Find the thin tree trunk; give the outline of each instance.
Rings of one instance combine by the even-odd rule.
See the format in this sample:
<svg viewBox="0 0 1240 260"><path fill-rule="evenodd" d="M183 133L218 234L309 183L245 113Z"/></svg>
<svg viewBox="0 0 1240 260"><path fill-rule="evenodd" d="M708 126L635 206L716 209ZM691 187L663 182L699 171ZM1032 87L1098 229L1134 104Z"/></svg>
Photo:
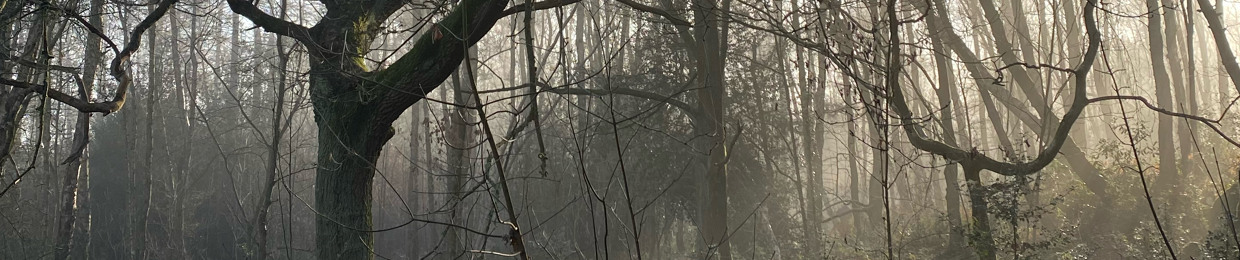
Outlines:
<svg viewBox="0 0 1240 260"><path fill-rule="evenodd" d="M1225 27L1221 17L1221 12L1216 10L1214 5L1210 4L1207 0L1197 0L1201 7L1202 13L1207 22L1215 43L1222 68L1230 79L1233 86L1240 91L1240 64L1237 64L1236 56L1233 51L1224 29ZM1220 94L1220 107L1226 107L1229 99L1225 93L1230 92L1226 90L1226 83L1220 78L1219 86ZM1220 73L1220 76L1224 74Z"/></svg>
<svg viewBox="0 0 1240 260"><path fill-rule="evenodd" d="M196 122L193 110L198 107L197 98L198 81L199 57L195 55L190 55L189 59L187 79L182 85L185 89L186 108L184 111L186 134L192 138L186 138L184 148L186 152L181 159L182 163L185 167L182 176L183 183L188 184L189 178L193 172L192 169L194 149L194 143L193 138L196 128ZM182 234L181 241L185 255L189 256L189 250L187 242L185 215L184 210L185 206L184 203L188 196L184 195L179 195L177 204L177 225ZM200 18L192 15L190 23L190 35L195 36L190 38L190 49L194 49L199 48L200 40L197 36L199 32L198 22ZM188 190L182 192L188 193Z"/></svg>
<svg viewBox="0 0 1240 260"><path fill-rule="evenodd" d="M803 131L789 131L787 137L788 151L791 161L793 181L796 186L796 192L797 210L801 212L801 228L806 240L810 242L810 237L814 237L810 217L807 195L807 181L803 178L801 162L804 162L802 151L797 148L803 143L796 141L799 133L803 139L807 134ZM787 110L785 124L790 127L797 125L794 116L794 101L792 92L797 89L796 85L803 82L790 80L788 73L779 73L780 86L777 90L782 96L783 100L773 103ZM775 53L778 63L777 68L781 71L790 71L788 64L788 50L787 39L778 36L775 40ZM812 256L815 243L811 242L801 246L803 255ZM783 2L775 2L776 10L784 11ZM800 56L791 62L795 67L799 67ZM806 123L804 118L802 118L802 124ZM795 1L792 6L796 7Z"/></svg>
<svg viewBox="0 0 1240 260"><path fill-rule="evenodd" d="M168 193L172 200L170 214L168 218L170 233L168 243L176 257L183 258L189 258L188 250L185 244L185 237L183 212L185 192L185 181L188 177L188 159L192 151L185 149L177 149L175 156L170 148L167 155L169 160L174 160L173 165L174 169L168 174L170 186ZM180 42L180 22L177 18L177 12L173 12L167 15L170 21L170 32L171 60L177 62L172 62L172 79L175 83L175 89L171 90L174 97L174 113L176 120L175 131L183 131L179 134L188 133L189 123L187 116L189 110L184 108L186 99L184 91L189 81L185 79L185 74L182 67L182 62ZM184 141L179 148L185 148L192 138L192 133L188 136L180 136ZM165 127L165 137L169 136ZM176 139L171 137L168 142Z"/></svg>
<svg viewBox="0 0 1240 260"><path fill-rule="evenodd" d="M936 54L934 58L936 66L936 82L939 87L936 91L939 104L941 108L940 115L941 125L943 129L943 139L945 144L960 147L956 140L953 102L955 83L953 82L954 74L951 64L951 57L940 37L930 37L932 50ZM949 226L949 236L948 251L956 251L964 245L964 238L961 231L960 198L958 164L949 162L944 169L945 192L947 221ZM937 15L929 15L927 19L928 26L932 27L932 33L940 33L943 28L939 23Z"/></svg>
<svg viewBox="0 0 1240 260"><path fill-rule="evenodd" d="M1171 224L1167 226L1168 235L1174 237L1185 234L1172 231L1186 230L1187 223L1180 223L1181 215L1188 209L1183 202L1187 199L1184 195L1184 178L1191 178L1189 166L1191 164L1190 155L1194 152L1191 132L1186 124L1176 122L1181 120L1169 118L1176 134L1178 145L1178 149L1172 146L1172 150L1178 150L1179 156L1178 165L1165 166L1160 165L1160 169L1171 167L1175 169L1176 176L1165 176L1166 182L1154 183L1167 192L1165 197L1171 208L1167 217ZM1178 18L1176 11L1167 9L1164 13L1164 37L1166 45L1166 60L1171 78L1171 99L1176 101L1169 103L1160 103L1163 107L1177 111L1195 113L1188 110L1189 104L1186 100L1187 94L1185 87L1185 72L1181 50L1184 38L1180 33L1180 22L1184 21ZM1180 4L1180 0L1163 0L1162 4L1166 6L1176 6Z"/></svg>
<svg viewBox="0 0 1240 260"><path fill-rule="evenodd" d="M1168 74L1166 57L1164 57L1165 50L1162 26L1163 21L1161 16L1162 8L1158 0L1145 0L1146 9L1150 11L1148 15L1149 55L1154 77L1156 98L1158 106L1171 109L1175 107L1173 101L1171 81ZM1155 183L1164 185L1154 192L1168 197L1173 192L1176 180L1180 178L1176 164L1176 152L1174 134L1174 122L1171 116L1159 114L1157 122L1158 169L1159 173ZM1173 229L1166 230L1173 236L1177 233Z"/></svg>
<svg viewBox="0 0 1240 260"><path fill-rule="evenodd" d="M73 249L74 232L77 215L79 187L78 182L82 175L81 166L87 161L86 152L86 146L89 141L89 125L90 113L79 113L73 136L73 140L70 153L75 154L70 156L64 166L60 214L57 219L58 227L55 250L53 258L57 260L68 259ZM87 38L84 61L82 71L81 87L79 93L84 100L89 100L89 95L92 91L97 70L102 61L102 54L99 50L100 46L100 37L90 34ZM98 26L102 25L101 17L103 0L92 0L90 9L92 25Z"/></svg>
<svg viewBox="0 0 1240 260"><path fill-rule="evenodd" d="M724 67L725 58L723 50L726 39L721 37L723 28L719 26L718 12L720 12L717 0L693 0L694 22L694 35L697 43L701 44L697 68L703 87L698 92L698 99L701 110L707 114L709 129L706 140L709 152L705 177L706 200L702 212L702 232L708 247L713 247L721 260L731 260L731 251L725 236L728 230L728 202L727 167L726 156L728 152L725 142L726 132L724 121L723 98L725 94Z"/></svg>
<svg viewBox="0 0 1240 260"><path fill-rule="evenodd" d="M271 122L271 135L266 162L266 176L263 181L261 196L253 227L255 233L254 238L256 246L255 254L257 259L262 260L267 258L268 213L273 202L272 193L277 181L279 158L279 149L283 136L282 122L284 118L284 106L287 89L287 74L288 56L284 51L283 37L277 37L276 41L279 63L279 76L278 85L274 88L276 93ZM283 10L281 16L285 16ZM285 7L287 2L283 2Z"/></svg>
<svg viewBox="0 0 1240 260"><path fill-rule="evenodd" d="M1185 43L1186 54L1184 61L1187 67L1187 75L1186 96L1181 96L1182 101L1187 107L1187 113L1192 114L1198 114L1200 109L1198 102L1196 64L1194 36L1195 32L1194 17L1196 13L1191 0L1183 1L1187 6L1184 11L1186 33L1185 37L1186 45ZM1188 153L1181 156L1181 162L1185 171L1190 174L1200 171L1203 165L1199 165L1190 157L1196 157L1201 156L1195 147L1185 147L1193 143L1191 139L1187 141L1181 139L1181 150ZM1189 122L1185 121L1185 127L1182 132L1182 136L1187 136L1191 138L1196 134Z"/></svg>
<svg viewBox="0 0 1240 260"><path fill-rule="evenodd" d="M852 224L858 232L865 224L865 217L861 210L855 210L864 206L859 205L862 199L860 192L861 178L859 162L861 157L857 155L861 154L857 147L857 143L859 136L857 126L857 120L850 120L847 124L847 130L849 134L846 143L846 147L848 155L849 193L849 197L852 201L850 210L852 210ZM857 87L850 79L843 79L843 98L848 102L852 102L856 101L858 92L864 91ZM839 19L832 21L830 28L831 33L837 35L842 35L855 32L849 30ZM853 54L853 47L850 42L840 43L840 52L849 55ZM845 110L846 115L851 119L856 117L855 110L850 108ZM834 0L829 0L829 6L840 6L838 1ZM827 11L839 14L844 10L836 8ZM839 15L830 15L830 17L839 17Z"/></svg>
<svg viewBox="0 0 1240 260"><path fill-rule="evenodd" d="M806 209L805 215L806 255L813 257L819 257L819 248L826 247L821 242L822 205L818 195L818 191L822 185L821 172L821 165L822 159L819 155L820 131L821 127L815 110L818 100L814 85L810 79L811 60L803 47L795 46L796 51L797 77L797 86L801 89L799 97L800 101L801 137L805 167L806 182L804 186ZM800 9L800 1L792 0L793 24L802 25L802 15Z"/></svg>
<svg viewBox="0 0 1240 260"><path fill-rule="evenodd" d="M465 77L473 77L462 67L453 75L454 95L454 103L460 106L453 107L450 119L448 165L450 174L448 181L448 202L451 222L460 225L466 225L467 223L459 204L465 199L463 191L464 180L470 178L472 174L471 168L472 164L469 155L475 143L473 134L474 130L470 123L475 121L471 107L476 106L471 92L473 87L466 85L475 82ZM451 259L463 254L463 239L456 228L449 227L445 234L446 252ZM471 49L469 59L461 64L463 66L474 66L473 53L475 49Z"/></svg>
<svg viewBox="0 0 1240 260"><path fill-rule="evenodd" d="M985 199L987 191L980 179L980 168L963 165L964 173L968 187L971 206L971 214L973 222L973 228L971 234L975 239L975 249L980 260L992 260L996 259L996 251L988 214L988 204Z"/></svg>
<svg viewBox="0 0 1240 260"><path fill-rule="evenodd" d="M430 171L423 171L418 167L425 167L422 162L420 156L422 152L421 146L423 142L420 135L424 131L420 128L423 114L423 110L421 105L415 105L410 107L409 114L409 138L408 142L409 152L408 154L409 166L407 175L409 180L406 184L406 199L414 204L410 206L415 212L422 212L423 210L431 208L431 204L424 200L430 197L421 194L429 191L423 188L421 184L425 183L425 179L418 178L420 174L425 173L429 174ZM408 259L414 259L419 258L423 254L422 243L416 243L422 240L419 236L419 232L427 227L419 225L411 225L406 227L408 239L412 244L408 246Z"/></svg>
<svg viewBox="0 0 1240 260"><path fill-rule="evenodd" d="M148 64L148 84L146 90L146 103L144 109L146 113L145 135L142 166L143 173L140 191L140 209L135 223L134 246L134 259L146 259L149 255L147 251L147 244L149 221L152 206L154 173L153 161L154 125L155 120L154 113L159 97L155 87L163 85L162 72L156 63L161 60L155 46L159 45L158 28L153 28L147 34L149 44L148 48L151 58Z"/></svg>

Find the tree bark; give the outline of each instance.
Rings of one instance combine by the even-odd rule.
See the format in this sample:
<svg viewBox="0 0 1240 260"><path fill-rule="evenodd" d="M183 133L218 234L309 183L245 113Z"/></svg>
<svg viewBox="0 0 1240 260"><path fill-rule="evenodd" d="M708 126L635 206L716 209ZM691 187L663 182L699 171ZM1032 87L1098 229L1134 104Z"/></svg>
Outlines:
<svg viewBox="0 0 1240 260"><path fill-rule="evenodd" d="M57 227L56 244L53 259L59 260L68 259L73 248L73 237L77 215L79 189L78 184L79 179L82 174L81 167L87 160L86 153L86 146L89 141L89 125L90 113L79 113L74 131L70 158L65 161L62 186L60 214L57 219ZM100 40L98 36L90 34L87 38L84 61L82 71L81 87L79 91L82 99L89 99L88 93L92 92L96 72L102 61L102 54L99 50L100 46ZM92 0L90 4L91 24L98 27L102 24L101 17L103 0Z"/></svg>
<svg viewBox="0 0 1240 260"><path fill-rule="evenodd" d="M27 104L32 97L33 89L27 88L11 88L0 94L0 168L10 161L14 147L17 135L21 130L21 121L26 116ZM5 18L1 22L5 22L6 26L10 24L19 24L6 21L11 17L18 15L28 3L23 1L22 3L9 4L0 10L0 18ZM34 76L29 67L6 67L1 68L5 72L16 71L18 81L28 82ZM26 39L39 39L45 29L43 24L45 19L34 19L34 24L28 29ZM27 44L21 51L20 58L24 60L35 60L39 45L37 41ZM9 44L16 44L16 40L5 39L5 56L11 55ZM0 67L8 63L0 61ZM39 12L38 17L44 16L43 12ZM5 35L12 34L5 29ZM0 177L4 177L1 170Z"/></svg>

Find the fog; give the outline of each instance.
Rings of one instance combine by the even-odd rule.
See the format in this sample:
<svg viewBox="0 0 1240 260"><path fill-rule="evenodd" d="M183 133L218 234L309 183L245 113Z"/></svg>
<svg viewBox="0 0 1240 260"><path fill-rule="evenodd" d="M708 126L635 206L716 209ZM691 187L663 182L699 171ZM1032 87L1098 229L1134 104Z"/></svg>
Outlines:
<svg viewBox="0 0 1240 260"><path fill-rule="evenodd" d="M0 259L1040 259L1240 259L1240 144L1236 101L1240 99L1240 70L1235 53L1240 2L1219 0L880 0L646 0L210 1L0 0Z"/></svg>

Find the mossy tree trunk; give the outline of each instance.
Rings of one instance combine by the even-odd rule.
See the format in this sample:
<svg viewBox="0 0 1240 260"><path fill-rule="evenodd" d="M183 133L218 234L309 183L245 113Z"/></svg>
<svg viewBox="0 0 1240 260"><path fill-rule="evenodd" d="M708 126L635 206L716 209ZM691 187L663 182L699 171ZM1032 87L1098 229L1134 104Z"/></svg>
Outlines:
<svg viewBox="0 0 1240 260"><path fill-rule="evenodd" d="M267 31L295 39L311 51L310 88L318 132L318 149L315 194L315 209L320 213L316 221L316 253L319 259L371 259L373 244L371 209L374 168L382 148L393 135L392 124L401 113L443 82L462 61L467 48L477 42L503 15L508 0L465 0L422 35L411 49L389 67L371 71L362 58L369 52L371 42L380 32L382 23L404 5L404 1L322 1L327 12L317 24L309 28L268 15L250 1L230 0L229 5L234 12L249 19Z"/></svg>

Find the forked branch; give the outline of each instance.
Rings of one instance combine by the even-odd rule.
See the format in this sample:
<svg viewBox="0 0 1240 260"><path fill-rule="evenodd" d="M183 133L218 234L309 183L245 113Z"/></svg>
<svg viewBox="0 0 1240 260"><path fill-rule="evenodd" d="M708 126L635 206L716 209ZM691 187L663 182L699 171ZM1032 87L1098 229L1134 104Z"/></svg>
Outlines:
<svg viewBox="0 0 1240 260"><path fill-rule="evenodd" d="M168 12L168 10L179 0L162 0L154 10L145 18L130 32L129 41L110 63L111 68L110 74L118 83L115 95L111 100L102 102L93 102L67 94L44 85L5 79L0 79L0 84L12 86L18 88L27 88L46 95L57 101L71 106L83 113L100 113L109 114L120 110L126 101L128 89L133 83L132 77L126 70L124 65L139 48L142 40L142 35Z"/></svg>

